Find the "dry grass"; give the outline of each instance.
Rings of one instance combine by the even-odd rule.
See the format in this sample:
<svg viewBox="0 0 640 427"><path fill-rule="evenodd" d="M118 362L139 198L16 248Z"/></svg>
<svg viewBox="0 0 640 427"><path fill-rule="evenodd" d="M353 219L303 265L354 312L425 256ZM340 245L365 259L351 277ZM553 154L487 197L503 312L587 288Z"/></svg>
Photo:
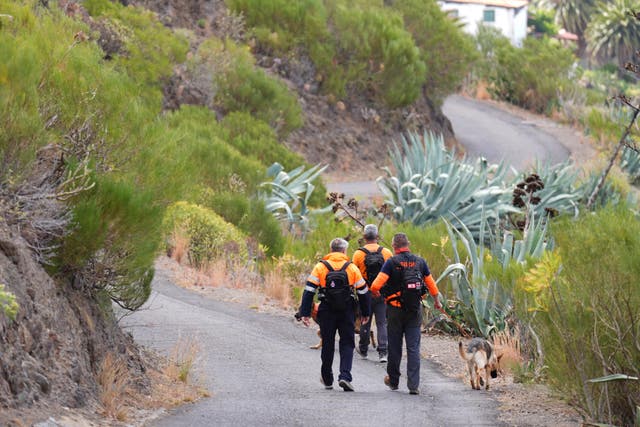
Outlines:
<svg viewBox="0 0 640 427"><path fill-rule="evenodd" d="M492 339L497 354L502 356L500 360L500 369L511 376L516 366L521 366L524 360L522 356L520 343L521 339L519 329L516 328L512 333L507 329L506 329L495 334Z"/></svg>
<svg viewBox="0 0 640 427"><path fill-rule="evenodd" d="M104 358L101 364L97 379L98 383L100 387L99 396L103 411L106 416L120 421L125 421L127 417L127 413L124 405L128 383L128 373L126 365L123 360L118 358L109 352Z"/></svg>
<svg viewBox="0 0 640 427"><path fill-rule="evenodd" d="M479 81L476 87L475 96L476 99L481 100L488 100L492 98L488 90L488 85L486 81Z"/></svg>
<svg viewBox="0 0 640 427"><path fill-rule="evenodd" d="M183 230L176 228L171 236L171 240L173 243L173 247L171 250L171 257L180 264L189 250L190 240L187 234Z"/></svg>
<svg viewBox="0 0 640 427"><path fill-rule="evenodd" d="M289 278L283 276L282 271L276 267L275 269L267 272L264 277L265 295L279 302L284 307L288 307L292 305L292 293L291 291L294 285Z"/></svg>
<svg viewBox="0 0 640 427"><path fill-rule="evenodd" d="M193 368L197 361L198 355L200 351L200 346L197 340L193 337L179 337L170 354L168 363L164 371L166 375L175 380L186 384L190 383L191 378L193 374Z"/></svg>

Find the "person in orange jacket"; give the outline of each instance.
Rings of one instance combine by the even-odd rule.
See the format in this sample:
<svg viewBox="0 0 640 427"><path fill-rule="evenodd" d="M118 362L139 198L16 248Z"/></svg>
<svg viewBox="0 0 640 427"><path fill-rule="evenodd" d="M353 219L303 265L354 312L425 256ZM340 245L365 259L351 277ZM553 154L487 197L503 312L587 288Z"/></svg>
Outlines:
<svg viewBox="0 0 640 427"><path fill-rule="evenodd" d="M393 255L389 249L385 248L378 244L378 227L374 224L368 224L364 226L363 237L365 241L365 245L355 251L352 258L353 263L359 268L368 286L371 286L385 261ZM372 298L370 316L368 322L362 322L360 327L358 348L356 346L356 350L364 360L368 357L368 349L370 342L370 332L373 318L375 315L378 336L377 349L379 362L383 363L387 363L387 324L385 300L381 297L376 298Z"/></svg>
<svg viewBox="0 0 640 427"><path fill-rule="evenodd" d="M384 383L392 390L398 389L400 375L400 364L402 356L402 342L404 337L407 349L407 384L410 394L419 394L420 370L420 348L422 317L422 300L428 291L433 298L436 309L441 308L438 288L424 259L411 253L409 249L409 241L405 233L398 233L393 237L392 244L395 255L386 261L371 287L372 297L384 296L387 306L388 338L388 352L387 375L384 379Z"/></svg>
<svg viewBox="0 0 640 427"><path fill-rule="evenodd" d="M334 238L330 244L330 253L324 256L322 260L316 264L308 277L303 294L299 312L305 325L309 327L311 310L315 294L318 290L320 302L318 309L317 317L323 343L321 353L321 380L326 389L332 389L334 380L332 367L335 350L335 334L339 334L340 371L338 384L345 391L354 391L351 372L355 342L355 304L359 303L363 322L368 321L370 306L370 294L368 287L359 270L349 259L347 255L348 242L340 238ZM355 289L358 295L357 303L353 290Z"/></svg>

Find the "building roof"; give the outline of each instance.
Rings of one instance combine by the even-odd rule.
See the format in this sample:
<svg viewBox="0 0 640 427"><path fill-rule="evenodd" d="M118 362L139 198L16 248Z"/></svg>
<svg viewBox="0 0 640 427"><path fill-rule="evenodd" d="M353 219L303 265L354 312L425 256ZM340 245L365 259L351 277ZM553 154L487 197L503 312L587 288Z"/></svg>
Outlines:
<svg viewBox="0 0 640 427"><path fill-rule="evenodd" d="M507 8L520 8L527 5L530 2L527 0L445 0L445 3L454 3L477 4L482 4L488 6L500 7Z"/></svg>

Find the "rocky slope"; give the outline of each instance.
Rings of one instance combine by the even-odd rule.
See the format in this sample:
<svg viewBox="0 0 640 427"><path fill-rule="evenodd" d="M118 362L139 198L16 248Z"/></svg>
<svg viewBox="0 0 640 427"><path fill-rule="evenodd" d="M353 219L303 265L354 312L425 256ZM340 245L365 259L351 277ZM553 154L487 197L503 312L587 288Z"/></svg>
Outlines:
<svg viewBox="0 0 640 427"><path fill-rule="evenodd" d="M437 104L424 94L412 105L404 108L392 110L373 104L356 95L340 100L320 94L314 78L316 74L312 63L305 57L290 58L272 57L260 52L254 52L257 64L261 66L269 73L282 79L298 97L304 116L304 126L291 133L284 142L290 149L303 155L306 160L313 164L320 163L332 165L326 172L356 177L379 175L378 167L387 165L388 149L392 141L399 139L402 132L409 130L420 132L427 130L442 134L450 145L456 143L451 124ZM175 28L188 28L201 40L212 35L222 38L229 37L240 39L244 37L243 24L234 22L222 0L191 0L184 2L177 0L136 0L134 3L156 12L165 25ZM185 74L177 70L165 92L165 107L176 108L183 104L207 105L207 95L194 87Z"/></svg>
<svg viewBox="0 0 640 427"><path fill-rule="evenodd" d="M94 410L98 407L99 385L96 379L104 355L111 353L126 360L131 373L144 371L144 367L130 338L122 333L113 319L106 316L97 303L67 283L56 283L35 260L23 237L13 230L0 217L0 284L5 284L5 290L14 294L20 307L15 321L0 315L0 425L9 425L12 419L27 422L37 420L43 408L55 413L59 407L80 408Z"/></svg>

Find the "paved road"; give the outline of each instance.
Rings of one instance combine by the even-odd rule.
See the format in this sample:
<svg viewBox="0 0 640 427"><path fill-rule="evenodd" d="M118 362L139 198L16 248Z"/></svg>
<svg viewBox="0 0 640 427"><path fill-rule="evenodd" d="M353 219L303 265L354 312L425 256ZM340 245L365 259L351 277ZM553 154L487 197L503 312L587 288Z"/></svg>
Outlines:
<svg viewBox="0 0 640 427"><path fill-rule="evenodd" d="M563 127L541 118L535 121L524 119L498 108L490 103L453 94L444 101L443 112L451 121L456 137L470 158L483 156L493 163L498 163L503 160L520 172L537 159L557 163L563 162L575 151L582 150L588 158L591 148L579 145L575 133L567 128L562 132L557 131ZM367 197L382 196L374 181L360 181L358 182L337 182L327 184L328 191L342 192L350 196ZM554 130L556 134L562 134L562 140L547 130Z"/></svg>
<svg viewBox="0 0 640 427"><path fill-rule="evenodd" d="M543 130L532 121L527 121L515 116L488 103L456 95L447 98L443 106L443 112L451 121L456 138L465 148L470 157L485 156L490 162L497 163L502 160L520 170L524 170L526 166L536 159L555 163L559 163L567 159L571 154L569 149L564 146L562 142Z"/></svg>
<svg viewBox="0 0 640 427"><path fill-rule="evenodd" d="M244 306L215 301L171 284L163 271L158 271L153 283L153 293L145 308L124 320L124 328L132 332L137 342L167 352L181 336L195 336L202 345L200 371L205 384L212 396L192 405L187 405L152 423L156 426L447 426L496 426L497 406L490 392L474 391L460 381L444 377L425 359L422 364L420 396L411 396L402 380L400 391L392 392L383 384L384 366L377 362L355 358L353 370L355 393L347 393L338 388L328 391L319 383L320 353L307 347L316 340L315 328L305 328L294 322L291 318L255 312Z"/></svg>

